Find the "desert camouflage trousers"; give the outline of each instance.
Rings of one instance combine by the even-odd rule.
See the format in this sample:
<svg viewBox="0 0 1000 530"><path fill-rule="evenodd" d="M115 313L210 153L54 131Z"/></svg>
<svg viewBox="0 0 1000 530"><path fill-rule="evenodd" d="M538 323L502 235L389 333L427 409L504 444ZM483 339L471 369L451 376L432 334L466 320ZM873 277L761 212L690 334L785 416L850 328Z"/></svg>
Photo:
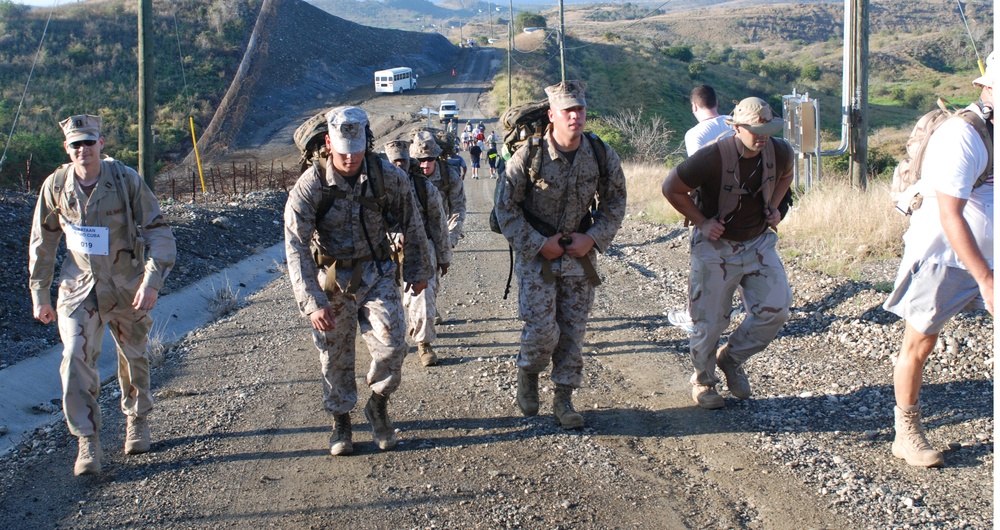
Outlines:
<svg viewBox="0 0 1000 530"><path fill-rule="evenodd" d="M60 367L60 373L63 391L63 409L70 432L75 436L88 436L99 432L102 418L98 400L101 384L97 364L101 352L105 323L109 326L118 353L118 379L121 390L121 410L128 416L144 417L154 408L150 392L150 370L146 350L148 334L153 322L146 311L140 311L130 306L117 307L103 314L99 312L95 290L91 292L73 312L67 315L60 309L58 316L58 326L63 346L63 355Z"/></svg>
<svg viewBox="0 0 1000 530"><path fill-rule="evenodd" d="M428 281L428 285L417 297L408 292L404 292L402 296L403 304L406 309L407 319L407 332L412 339L417 342L433 343L437 337L435 323L435 319L438 313L436 300L440 280L436 274Z"/></svg>
<svg viewBox="0 0 1000 530"><path fill-rule="evenodd" d="M332 331L324 332L313 330L313 338L320 355L325 410L332 414L350 413L358 400L355 370L355 345L359 328L372 359L366 379L371 390L387 397L399 387L403 362L408 349L405 338L405 325L399 287L394 283L395 271L377 278L373 287L366 277L355 296L340 291L326 294L335 315L335 326ZM338 278L345 286L349 280L352 270L338 271Z"/></svg>
<svg viewBox="0 0 1000 530"><path fill-rule="evenodd" d="M585 276L557 277L552 281L546 281L540 276L520 276L519 281L519 317L524 323L521 335L521 346L516 362L517 366L530 373L541 373L552 360L552 383L563 384L578 388L582 381L583 359L582 350L589 313L594 302L595 288Z"/></svg>
<svg viewBox="0 0 1000 530"><path fill-rule="evenodd" d="M748 312L743 321L729 337L729 356L738 364L742 364L750 357L766 348L787 320L792 296L785 271L775 248L777 234L770 230L751 240L740 242L721 239L711 242L695 227L691 236L691 267L689 283L690 309L694 327L690 340L690 350L695 371L695 381L700 385L715 386L719 381L715 374L716 364L716 352L721 334L728 326L734 292L739 286Z"/></svg>

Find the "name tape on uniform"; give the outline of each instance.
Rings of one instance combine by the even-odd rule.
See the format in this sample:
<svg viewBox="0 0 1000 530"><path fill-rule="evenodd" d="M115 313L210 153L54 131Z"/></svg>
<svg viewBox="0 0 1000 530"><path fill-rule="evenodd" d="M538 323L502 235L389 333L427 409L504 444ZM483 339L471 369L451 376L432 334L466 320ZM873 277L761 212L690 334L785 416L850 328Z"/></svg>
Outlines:
<svg viewBox="0 0 1000 530"><path fill-rule="evenodd" d="M84 254L100 255L105 256L109 255L109 231L108 227L79 226L66 223L64 232L67 240L67 250Z"/></svg>

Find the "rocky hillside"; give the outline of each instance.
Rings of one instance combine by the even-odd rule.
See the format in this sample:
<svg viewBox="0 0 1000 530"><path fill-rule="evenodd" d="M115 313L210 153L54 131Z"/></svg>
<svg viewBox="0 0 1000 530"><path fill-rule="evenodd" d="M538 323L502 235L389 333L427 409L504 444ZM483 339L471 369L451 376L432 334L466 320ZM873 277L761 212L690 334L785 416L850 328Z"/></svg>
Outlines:
<svg viewBox="0 0 1000 530"><path fill-rule="evenodd" d="M374 70L405 64L420 74L437 72L447 67L459 51L440 34L408 32L367 27L333 16L301 0L265 0L241 65L227 93L199 142L202 153L212 156L225 154L228 150L250 148L261 143L293 119L335 101L349 90L371 83Z"/></svg>

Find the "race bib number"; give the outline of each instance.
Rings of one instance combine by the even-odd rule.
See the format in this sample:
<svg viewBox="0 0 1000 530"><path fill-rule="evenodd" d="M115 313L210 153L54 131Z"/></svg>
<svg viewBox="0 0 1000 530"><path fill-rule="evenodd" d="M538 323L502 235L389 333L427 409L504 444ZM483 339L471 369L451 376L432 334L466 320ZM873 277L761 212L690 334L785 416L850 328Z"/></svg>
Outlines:
<svg viewBox="0 0 1000 530"><path fill-rule="evenodd" d="M71 251L86 254L107 256L109 253L109 229L105 227L79 226L67 224L65 231L67 242L67 249Z"/></svg>

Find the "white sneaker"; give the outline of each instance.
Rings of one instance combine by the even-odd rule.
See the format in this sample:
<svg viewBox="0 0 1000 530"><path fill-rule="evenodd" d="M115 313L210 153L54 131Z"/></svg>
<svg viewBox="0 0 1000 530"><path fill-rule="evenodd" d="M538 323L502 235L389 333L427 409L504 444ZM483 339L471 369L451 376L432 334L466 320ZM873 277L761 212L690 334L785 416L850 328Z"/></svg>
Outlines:
<svg viewBox="0 0 1000 530"><path fill-rule="evenodd" d="M688 333L692 333L694 331L693 322L688 311L685 309L680 310L672 310L668 311L667 316L669 323L674 326L679 327Z"/></svg>

